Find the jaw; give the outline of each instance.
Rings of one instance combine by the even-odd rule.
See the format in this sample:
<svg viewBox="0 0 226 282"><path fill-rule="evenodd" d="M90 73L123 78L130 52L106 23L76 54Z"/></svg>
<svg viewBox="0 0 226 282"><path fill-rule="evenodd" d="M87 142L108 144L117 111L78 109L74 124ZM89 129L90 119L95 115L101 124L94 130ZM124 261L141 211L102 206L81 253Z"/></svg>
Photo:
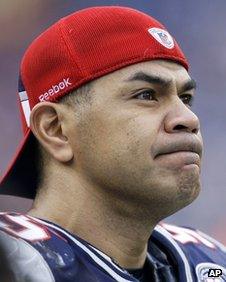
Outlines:
<svg viewBox="0 0 226 282"><path fill-rule="evenodd" d="M146 206L149 213L153 219L157 222L174 213L183 208L191 203L196 199L199 194L201 185L200 180L200 174L199 170L196 165L195 167L187 169L173 169L158 167L153 168L152 173L146 180L144 184L146 192L143 198L143 203L141 200L139 204Z"/></svg>

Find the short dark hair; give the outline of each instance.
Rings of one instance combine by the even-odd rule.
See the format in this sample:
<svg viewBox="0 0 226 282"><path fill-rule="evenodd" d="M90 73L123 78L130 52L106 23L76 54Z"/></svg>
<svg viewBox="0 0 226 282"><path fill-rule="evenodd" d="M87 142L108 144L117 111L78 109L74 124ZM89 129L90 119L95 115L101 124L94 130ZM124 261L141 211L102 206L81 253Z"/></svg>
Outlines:
<svg viewBox="0 0 226 282"><path fill-rule="evenodd" d="M90 82L84 85L64 96L59 100L59 103L64 104L70 106L80 106L90 104L92 100L92 86L92 82Z"/></svg>

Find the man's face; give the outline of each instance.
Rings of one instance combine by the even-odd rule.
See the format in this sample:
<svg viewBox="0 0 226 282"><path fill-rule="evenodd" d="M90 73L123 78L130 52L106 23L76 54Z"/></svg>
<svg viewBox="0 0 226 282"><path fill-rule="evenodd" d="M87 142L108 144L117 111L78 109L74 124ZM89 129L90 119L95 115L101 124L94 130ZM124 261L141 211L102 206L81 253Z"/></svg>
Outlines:
<svg viewBox="0 0 226 282"><path fill-rule="evenodd" d="M92 87L94 96L91 105L85 107L76 125L74 141L76 169L85 176L109 198L115 199L115 204L123 203L128 204L133 203L138 207L151 209L153 215L160 219L187 205L197 197L200 189L200 160L202 148L202 140L199 128L199 121L196 115L191 111L191 104L194 93L195 84L186 71L181 65L172 62L161 60L157 60L137 64L124 68L94 81Z"/></svg>

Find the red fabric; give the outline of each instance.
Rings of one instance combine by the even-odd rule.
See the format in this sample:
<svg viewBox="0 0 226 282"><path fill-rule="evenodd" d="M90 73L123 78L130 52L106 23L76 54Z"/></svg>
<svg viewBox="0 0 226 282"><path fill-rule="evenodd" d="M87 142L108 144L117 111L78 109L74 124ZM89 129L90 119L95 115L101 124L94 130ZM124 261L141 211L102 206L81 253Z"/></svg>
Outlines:
<svg viewBox="0 0 226 282"><path fill-rule="evenodd" d="M63 80L69 78L72 84L70 88L66 88L50 98L51 102L55 100L60 96L72 89L77 88L86 82L128 65L138 62L147 60L160 58L173 60L188 68L187 61L179 47L175 41L175 47L171 49L167 49L158 42L148 33L148 29L152 27L158 27L164 29L163 25L151 17L136 10L130 8L116 7L98 7L87 9L77 12L62 19L47 30L34 41L28 49L23 59L21 69L22 79L29 97L32 108L39 101L38 97Z"/></svg>

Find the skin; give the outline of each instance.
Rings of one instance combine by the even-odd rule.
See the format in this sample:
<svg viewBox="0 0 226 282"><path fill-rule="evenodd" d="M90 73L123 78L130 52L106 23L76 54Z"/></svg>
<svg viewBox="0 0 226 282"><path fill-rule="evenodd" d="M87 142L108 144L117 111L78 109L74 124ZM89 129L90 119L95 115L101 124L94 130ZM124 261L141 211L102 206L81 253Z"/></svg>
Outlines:
<svg viewBox="0 0 226 282"><path fill-rule="evenodd" d="M184 67L176 63L164 60L155 60L132 65L95 80L92 85L93 96L91 102L77 110L72 106L44 102L35 106L31 115L31 129L49 156L44 178L30 214L56 223L84 239L111 257L121 266L127 268L139 268L143 266L145 261L148 239L153 229L159 221L191 203L198 196L200 189L200 163L202 151L202 141L199 121L196 115L192 112L190 103L195 91L195 84Z"/></svg>

